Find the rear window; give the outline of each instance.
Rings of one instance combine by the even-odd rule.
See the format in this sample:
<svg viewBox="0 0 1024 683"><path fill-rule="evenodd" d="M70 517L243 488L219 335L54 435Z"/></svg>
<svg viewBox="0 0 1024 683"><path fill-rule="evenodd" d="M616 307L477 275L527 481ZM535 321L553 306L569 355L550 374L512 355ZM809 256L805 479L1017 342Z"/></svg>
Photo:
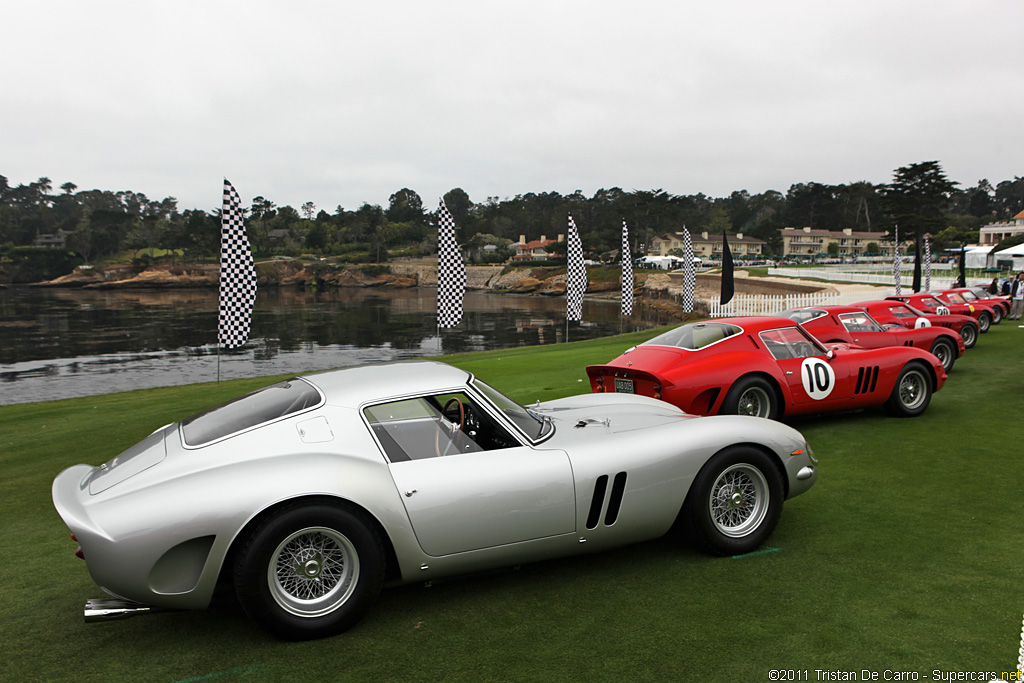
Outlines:
<svg viewBox="0 0 1024 683"><path fill-rule="evenodd" d="M185 419L180 423L185 446L195 447L202 446L226 437L307 409L319 405L322 399L318 390L310 384L298 378L294 378L258 390Z"/></svg>
<svg viewBox="0 0 1024 683"><path fill-rule="evenodd" d="M704 322L683 325L644 342L642 345L668 346L691 350L697 350L742 332L741 328L735 325L724 323Z"/></svg>
<svg viewBox="0 0 1024 683"><path fill-rule="evenodd" d="M800 323L804 323L827 315L826 311L820 309L804 308L799 309L787 309L777 314L778 316L790 319Z"/></svg>

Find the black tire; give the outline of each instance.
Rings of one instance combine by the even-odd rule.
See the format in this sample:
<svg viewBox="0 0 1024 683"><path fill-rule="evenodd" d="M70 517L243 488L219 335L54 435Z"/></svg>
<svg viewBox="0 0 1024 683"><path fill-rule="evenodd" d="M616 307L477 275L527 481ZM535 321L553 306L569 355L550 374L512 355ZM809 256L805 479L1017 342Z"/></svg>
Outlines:
<svg viewBox="0 0 1024 683"><path fill-rule="evenodd" d="M973 323L967 323L961 328L960 333L963 339L965 348L970 349L974 347L977 342L979 332L978 331L978 326Z"/></svg>
<svg viewBox="0 0 1024 683"><path fill-rule="evenodd" d="M932 388L930 373L920 362L909 362L901 370L891 394L884 406L885 410L890 414L897 417L915 417L921 415L927 408L931 398Z"/></svg>
<svg viewBox="0 0 1024 683"><path fill-rule="evenodd" d="M987 333L991 325L991 321L992 319L990 313L987 311L982 311L979 315L977 319L979 329L982 334Z"/></svg>
<svg viewBox="0 0 1024 683"><path fill-rule="evenodd" d="M774 388L770 382L760 377L747 375L737 380L728 391L720 409L719 414L745 415L770 419L777 419L780 407Z"/></svg>
<svg viewBox="0 0 1024 683"><path fill-rule="evenodd" d="M234 577L236 593L245 612L269 633L288 640L306 640L333 635L349 629L364 615L379 594L384 574L384 553L381 541L373 526L358 513L337 506L320 504L298 504L283 509L270 516L251 533L238 556Z"/></svg>
<svg viewBox="0 0 1024 683"><path fill-rule="evenodd" d="M938 337L933 342L929 351L939 359L947 373L952 370L956 360L958 351L956 344L947 337Z"/></svg>
<svg viewBox="0 0 1024 683"><path fill-rule="evenodd" d="M996 325L1000 324L1003 318L1003 311L1001 306L995 306L991 308L993 318L992 319L992 324Z"/></svg>
<svg viewBox="0 0 1024 683"><path fill-rule="evenodd" d="M744 554L756 550L768 539L778 522L782 510L784 491L781 473L773 460L760 450L747 446L732 446L713 456L704 466L694 480L682 509L682 521L688 536L699 548L711 554L723 556Z"/></svg>

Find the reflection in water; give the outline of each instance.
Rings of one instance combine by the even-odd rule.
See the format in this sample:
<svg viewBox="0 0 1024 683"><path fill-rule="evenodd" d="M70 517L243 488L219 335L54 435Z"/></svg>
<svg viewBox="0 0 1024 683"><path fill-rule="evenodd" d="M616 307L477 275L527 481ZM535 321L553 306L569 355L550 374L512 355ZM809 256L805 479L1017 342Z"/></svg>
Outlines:
<svg viewBox="0 0 1024 683"><path fill-rule="evenodd" d="M116 291L12 288L0 291L0 405L216 380L218 365L216 341L217 293L213 289ZM502 295L479 291L466 292L464 320L457 329L437 331L436 324L436 290L430 288L394 290L347 288L320 292L273 288L258 293L249 342L243 348L219 355L220 377L225 379L311 371L370 362L566 341L565 298ZM584 322L569 324L569 340L574 341L651 327L672 322L656 312L641 310L627 322L620 319L617 301L584 301Z"/></svg>

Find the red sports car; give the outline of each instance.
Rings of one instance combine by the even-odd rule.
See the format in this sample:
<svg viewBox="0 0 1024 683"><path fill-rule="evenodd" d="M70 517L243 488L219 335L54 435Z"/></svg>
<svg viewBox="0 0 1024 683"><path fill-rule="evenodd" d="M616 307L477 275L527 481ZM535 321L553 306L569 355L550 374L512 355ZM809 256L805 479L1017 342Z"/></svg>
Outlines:
<svg viewBox="0 0 1024 683"><path fill-rule="evenodd" d="M629 350L606 365L590 365L587 370L593 392L636 393L665 400L694 415L737 414L774 418L882 406L896 416L918 416L928 407L932 393L943 386L948 376L938 359L929 352L913 347L856 348L842 343L826 348L795 321L777 317L734 317L684 324Z"/></svg>
<svg viewBox="0 0 1024 683"><path fill-rule="evenodd" d="M946 328L959 334L966 349L973 348L977 342L979 331L978 323L969 316L952 314L946 315L931 314L917 309L908 304L891 300L878 300L854 303L854 306L864 309L877 321L884 325L901 325L907 328L917 328L933 326Z"/></svg>
<svg viewBox="0 0 1024 683"><path fill-rule="evenodd" d="M904 302L919 310L938 315L946 315L951 314L964 315L974 318L977 322L981 333L987 333L992 323L992 315L990 310L959 303L953 303L937 298L934 293L927 292L908 295L892 296L886 297L886 299Z"/></svg>
<svg viewBox="0 0 1024 683"><path fill-rule="evenodd" d="M1008 315L1011 307L1011 301L1006 297L993 294L984 286L976 286L968 288L977 298L987 302L995 302L1000 304L1003 308L1003 312L1004 316Z"/></svg>
<svg viewBox="0 0 1024 683"><path fill-rule="evenodd" d="M1003 315L1002 305L994 301L990 302L982 301L976 298L969 300L965 297L962 289L953 289L934 292L935 297L949 304L960 304L984 311L988 311L992 317L991 324L995 325L1001 322Z"/></svg>
<svg viewBox="0 0 1024 683"><path fill-rule="evenodd" d="M796 321L818 339L826 343L847 343L866 348L880 348L892 346L911 346L929 351L939 359L947 373L952 369L957 359L963 354L965 347L963 339L957 334L939 327L925 327L910 329L897 325L886 327L873 319L869 313L859 307L835 305L789 309L777 314Z"/></svg>
<svg viewBox="0 0 1024 683"><path fill-rule="evenodd" d="M944 294L957 294L963 299L965 303L972 305L977 305L988 306L992 308L994 313L993 324L999 324L1004 316L1008 314L1010 309L1010 302L1005 299L995 297L986 291L984 297L974 288L963 287L965 288L955 288L948 290L944 290Z"/></svg>

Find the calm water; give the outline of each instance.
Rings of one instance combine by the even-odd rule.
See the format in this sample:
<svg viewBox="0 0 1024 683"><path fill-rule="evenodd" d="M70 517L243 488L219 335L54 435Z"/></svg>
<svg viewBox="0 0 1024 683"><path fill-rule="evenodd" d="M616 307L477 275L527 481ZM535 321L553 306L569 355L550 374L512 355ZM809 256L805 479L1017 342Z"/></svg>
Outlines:
<svg viewBox="0 0 1024 683"><path fill-rule="evenodd" d="M217 380L218 366L216 339L217 295L215 289L115 291L13 288L0 290L0 405L47 400ZM464 320L457 329L436 331L436 290L430 288L398 290L347 288L322 292L270 289L258 293L249 343L241 349L220 354L220 379L305 372L369 362L565 341L565 298L518 296L472 291L466 293ZM585 300L583 322L569 324L570 342L671 323L659 313L641 311L626 324L619 316L618 302Z"/></svg>

